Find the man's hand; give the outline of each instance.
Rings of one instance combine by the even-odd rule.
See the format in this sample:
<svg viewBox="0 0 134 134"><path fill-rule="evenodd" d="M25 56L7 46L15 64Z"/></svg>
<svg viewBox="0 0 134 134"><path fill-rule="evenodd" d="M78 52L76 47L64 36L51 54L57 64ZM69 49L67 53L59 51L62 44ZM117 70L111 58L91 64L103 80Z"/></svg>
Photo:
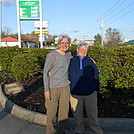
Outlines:
<svg viewBox="0 0 134 134"><path fill-rule="evenodd" d="M48 74L50 78L52 75L52 73L50 72Z"/></svg>
<svg viewBox="0 0 134 134"><path fill-rule="evenodd" d="M44 91L44 95L47 100L51 100L51 95L50 91L46 91L45 93Z"/></svg>

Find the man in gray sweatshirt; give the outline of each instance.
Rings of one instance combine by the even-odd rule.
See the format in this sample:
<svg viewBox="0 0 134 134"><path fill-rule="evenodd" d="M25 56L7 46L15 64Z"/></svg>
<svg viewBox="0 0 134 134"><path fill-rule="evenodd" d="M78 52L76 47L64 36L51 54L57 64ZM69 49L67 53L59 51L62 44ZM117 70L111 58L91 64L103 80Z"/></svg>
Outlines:
<svg viewBox="0 0 134 134"><path fill-rule="evenodd" d="M44 84L44 85L45 105L47 110L47 127L46 134L64 134L65 132L65 127L68 116L69 107L70 91L70 85L69 87L70 82L68 79L68 68L71 56L71 54L68 50L70 43L70 39L68 35L64 34L63 34L61 35L60 35L58 44L59 48L50 52L47 56L44 68L43 78ZM58 127L56 124L56 120L57 108L58 110Z"/></svg>

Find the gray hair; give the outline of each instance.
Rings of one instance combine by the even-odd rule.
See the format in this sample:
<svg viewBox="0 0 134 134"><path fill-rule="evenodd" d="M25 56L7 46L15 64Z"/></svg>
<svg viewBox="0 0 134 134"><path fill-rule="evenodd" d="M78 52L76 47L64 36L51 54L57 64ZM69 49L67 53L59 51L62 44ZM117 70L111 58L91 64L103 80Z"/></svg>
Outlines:
<svg viewBox="0 0 134 134"><path fill-rule="evenodd" d="M67 38L70 46L71 41L71 38L66 34L61 34L59 37L58 42L58 46L59 44L62 40L63 38Z"/></svg>
<svg viewBox="0 0 134 134"><path fill-rule="evenodd" d="M88 48L88 44L85 42L80 42L77 47L78 50L81 46L84 46Z"/></svg>

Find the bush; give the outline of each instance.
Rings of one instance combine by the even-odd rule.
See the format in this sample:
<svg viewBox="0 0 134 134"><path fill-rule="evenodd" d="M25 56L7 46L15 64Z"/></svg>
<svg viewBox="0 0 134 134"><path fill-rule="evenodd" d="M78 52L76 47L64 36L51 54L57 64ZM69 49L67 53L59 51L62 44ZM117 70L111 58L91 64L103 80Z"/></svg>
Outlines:
<svg viewBox="0 0 134 134"><path fill-rule="evenodd" d="M30 48L28 51L29 54L34 56L38 58L38 63L41 67L43 70L45 62L47 54L52 50L46 49L34 48Z"/></svg>
<svg viewBox="0 0 134 134"><path fill-rule="evenodd" d="M0 65L2 70L10 70L11 66L11 64L13 57L21 53L22 53L22 49L21 49L18 47L0 47Z"/></svg>
<svg viewBox="0 0 134 134"><path fill-rule="evenodd" d="M126 89L129 89L134 88L134 47L116 47L115 46L113 55L116 60L115 61L113 65L114 66L114 70L113 74L114 78L114 82L115 88L120 88L125 92L129 91Z"/></svg>
<svg viewBox="0 0 134 134"><path fill-rule="evenodd" d="M112 89L120 89L124 92L129 92L130 89L134 88L134 47L108 47L90 46L88 52L88 57L89 57L94 59L98 68L100 72L100 76L101 90L104 93L109 94L111 88ZM10 47L6 47L4 48L0 48L0 54L1 56L0 61L0 65L3 71L4 70L10 70L13 72L14 76L17 81L20 80L30 77L37 74L43 69L47 54L52 50L36 48L29 48L31 49L26 48ZM72 45L69 49L72 53L73 57L74 56L76 55L76 51L77 45ZM24 54L23 51L28 51L28 53Z"/></svg>
<svg viewBox="0 0 134 134"><path fill-rule="evenodd" d="M77 45L73 44L72 44L69 49L70 52L71 50L72 56L76 56L77 51L76 53Z"/></svg>
<svg viewBox="0 0 134 134"><path fill-rule="evenodd" d="M39 66L37 57L33 56L35 55L25 54L21 54L23 55L18 55L13 58L13 60L11 68L12 73L13 73L16 80L17 81L23 80L23 79L31 77L37 74L41 71L41 67Z"/></svg>
<svg viewBox="0 0 134 134"><path fill-rule="evenodd" d="M121 89L124 92L129 92L129 89L134 88L134 47L90 47L87 55L95 60L97 65L100 72L100 78L101 88L102 92L107 90L111 88Z"/></svg>

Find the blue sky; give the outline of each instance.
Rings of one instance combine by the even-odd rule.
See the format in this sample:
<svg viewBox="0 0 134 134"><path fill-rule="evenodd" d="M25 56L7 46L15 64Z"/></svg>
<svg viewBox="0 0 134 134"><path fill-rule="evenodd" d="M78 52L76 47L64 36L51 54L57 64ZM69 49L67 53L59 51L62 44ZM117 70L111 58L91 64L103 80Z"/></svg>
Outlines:
<svg viewBox="0 0 134 134"><path fill-rule="evenodd" d="M93 37L99 33L101 34L102 32L101 27L100 29L101 19L105 20L104 23L104 33L105 35L105 30L109 27L119 29L122 34L122 38L130 40L134 39L134 16L133 18L134 10L134 1L132 0L100 0L102 1L96 0L92 0L94 1L88 0L42 0L43 17L43 21L48 21L49 25L48 29L50 34L53 35L59 35L62 33L68 33L71 38L84 39L82 38L89 39L93 39ZM2 28L6 28L6 27L11 29L12 33L17 33L17 17L16 0L2 0ZM30 33L35 30L34 26L34 22L32 21L21 21L21 33Z"/></svg>

